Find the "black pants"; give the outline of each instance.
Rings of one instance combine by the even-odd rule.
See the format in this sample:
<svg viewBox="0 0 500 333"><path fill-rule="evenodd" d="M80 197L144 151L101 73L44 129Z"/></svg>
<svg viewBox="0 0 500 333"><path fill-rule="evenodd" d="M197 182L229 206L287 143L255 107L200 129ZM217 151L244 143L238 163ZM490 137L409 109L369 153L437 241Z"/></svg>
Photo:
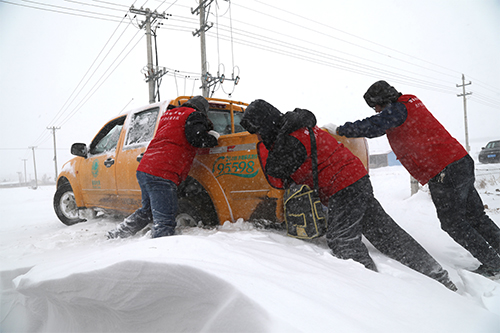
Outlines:
<svg viewBox="0 0 500 333"><path fill-rule="evenodd" d="M361 239L363 234L370 243L382 253L421 273L437 280L445 285L449 280L448 273L441 266L420 244L398 225L384 210L373 194L372 186L368 174L355 183L333 195L329 201L327 241L329 246L332 250L333 255L342 259L352 259L363 264L368 268L376 270L374 263Z"/></svg>
<svg viewBox="0 0 500 333"><path fill-rule="evenodd" d="M438 217L441 223L441 228L445 231L459 244L466 249L483 264L492 268L500 269L500 228L484 213L484 206L481 199L474 186L474 160L468 155L463 158L449 165L428 183L432 199L436 208Z"/></svg>

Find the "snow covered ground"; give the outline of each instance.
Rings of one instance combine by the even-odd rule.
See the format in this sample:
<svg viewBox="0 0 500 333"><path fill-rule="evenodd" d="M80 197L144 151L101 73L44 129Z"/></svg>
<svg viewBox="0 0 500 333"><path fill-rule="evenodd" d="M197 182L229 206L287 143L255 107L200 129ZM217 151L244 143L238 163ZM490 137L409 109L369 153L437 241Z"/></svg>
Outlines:
<svg viewBox="0 0 500 333"><path fill-rule="evenodd" d="M193 228L182 230L180 235L157 239L149 239L149 233L142 233L129 239L107 241L104 233L115 226L118 221L103 218L68 227L59 222L52 209L53 186L43 186L36 190L21 188L0 189L0 264L1 288L0 331L9 332L271 332L500 332L500 283L469 272L478 266L478 262L440 230L434 207L426 188L410 198L410 180L406 170L399 166L370 170L376 196L391 216L426 248L448 271L459 290L455 294L437 282L385 257L370 246L370 251L379 270L379 274L368 270L356 262L339 260L330 255L325 240L303 241L287 237L280 231L260 230L243 221L213 229ZM500 165L477 165L477 185L491 218L500 225Z"/></svg>

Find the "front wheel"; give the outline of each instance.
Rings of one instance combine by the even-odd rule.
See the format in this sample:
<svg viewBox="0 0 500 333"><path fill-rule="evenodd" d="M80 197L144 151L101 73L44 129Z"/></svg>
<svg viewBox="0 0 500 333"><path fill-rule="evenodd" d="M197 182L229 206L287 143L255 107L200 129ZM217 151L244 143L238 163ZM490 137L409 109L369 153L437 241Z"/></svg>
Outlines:
<svg viewBox="0 0 500 333"><path fill-rule="evenodd" d="M79 218L79 208L77 207L73 191L70 184L65 184L59 187L58 187L55 194L53 203L55 212L58 217L64 224L69 226L87 220Z"/></svg>

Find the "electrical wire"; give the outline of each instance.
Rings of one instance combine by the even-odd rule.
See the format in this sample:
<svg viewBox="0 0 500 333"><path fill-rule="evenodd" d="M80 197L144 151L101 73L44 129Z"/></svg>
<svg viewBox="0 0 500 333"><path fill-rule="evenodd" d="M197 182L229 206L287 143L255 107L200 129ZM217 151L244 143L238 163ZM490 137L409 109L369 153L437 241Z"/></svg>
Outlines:
<svg viewBox="0 0 500 333"><path fill-rule="evenodd" d="M82 100L68 116L64 119L62 121L60 125L61 127L66 124L68 120L82 108L90 98L102 85L126 58L130 53L144 37L144 35L141 36L133 46L119 62L106 78L102 79L123 53L140 31L140 29L129 42L115 59L108 69L104 72L98 80L85 96ZM100 80L102 82L99 84Z"/></svg>
<svg viewBox="0 0 500 333"><path fill-rule="evenodd" d="M232 2L229 1L229 5L224 15L217 15L217 32L216 36L211 32L207 33L207 37L224 40L230 42L233 67L234 73L234 43L297 59L362 75L379 78L382 73L396 82L445 93L456 93L457 91L453 84L438 75L455 78L452 74L446 73L389 55L378 51L309 27L275 16L273 11L281 11L300 19L320 25L327 28L368 43L414 59L453 73L459 72L401 52L322 23L261 1L254 1L274 10L265 13L257 9L237 4L233 4L240 8L271 18L328 38L332 38L377 54L384 57L390 56L394 60L438 74L435 78L421 73L404 70L404 74L401 73L402 69L351 54L306 40L298 38L264 28L268 32L319 48L330 50L325 52L286 42L282 39L271 38L269 33L265 35L242 29L234 29L233 22L257 29L264 29L262 27L232 19ZM107 20L123 23L124 18L108 14L54 5L50 5L35 1L22 0L30 5L16 3L4 0L0 0L0 2L20 6L70 15L74 15L96 19ZM187 25L197 24L195 19L175 15L171 20L178 23L159 28L183 32L192 31L192 27ZM486 106L497 107L499 100L477 93L474 88L473 100ZM114 8L81 2L73 0L64 0L69 3L91 6L95 8L107 10L120 10ZM474 83L479 87L489 90L498 95L498 89L474 79ZM130 7L108 1L92 0L97 3L126 8ZM177 0L169 5L168 9L172 8L189 7L181 4ZM220 23L219 18L228 19L224 17L229 11L229 26ZM338 52L349 58L335 56L330 52ZM167 2L163 1L157 6L157 10ZM219 30L224 31L229 35L222 35ZM188 75L184 75L185 79L193 79ZM55 119L59 119L61 115L58 113ZM220 64L220 50L218 56ZM171 72L165 75L172 76Z"/></svg>
<svg viewBox="0 0 500 333"><path fill-rule="evenodd" d="M75 96L71 101L71 103L67 106L71 105L71 104L90 80L102 64L113 48L116 44L116 41L105 56L96 68L92 74L81 88L77 95L74 94L80 87L80 86L91 70L116 33L121 24L127 15L126 13L115 29L107 41L94 60L84 75L71 94L61 108L54 118L50 122L51 124L57 121L60 115L63 111L68 103L69 100L75 95ZM120 36L117 41L122 37L124 33L127 29L129 25L128 24Z"/></svg>
<svg viewBox="0 0 500 333"><path fill-rule="evenodd" d="M254 1L279 11L285 12L291 15L322 26L342 33L347 35L361 40L382 48L387 49L391 51L426 63L438 67L454 72L455 74L460 72L455 70L451 69L445 67L414 56L407 54L396 49L390 48L381 44L372 41L358 36L317 21L291 12L282 8L280 8L258 0L254 0ZM248 7L240 6L249 10L257 12L263 15L269 16L277 20L280 20L287 23L321 34L323 33L305 26L296 24L296 23L287 20L281 19L275 16L248 8ZM360 45L337 38L337 39L347 43L353 45L360 47ZM375 53L384 54L369 48L362 47L362 48Z"/></svg>

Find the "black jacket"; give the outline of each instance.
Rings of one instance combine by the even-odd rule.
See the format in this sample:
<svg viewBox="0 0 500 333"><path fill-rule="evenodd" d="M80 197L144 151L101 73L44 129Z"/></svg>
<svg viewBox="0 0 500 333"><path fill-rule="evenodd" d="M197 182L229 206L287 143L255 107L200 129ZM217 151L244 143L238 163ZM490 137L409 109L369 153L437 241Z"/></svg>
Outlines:
<svg viewBox="0 0 500 333"><path fill-rule="evenodd" d="M191 113L187 119L185 125L185 132L186 138L191 145L198 148L206 148L213 147L217 145L217 139L212 135L208 134L208 131L213 130L213 125L211 121L202 112L196 111Z"/></svg>
<svg viewBox="0 0 500 333"><path fill-rule="evenodd" d="M316 119L313 113L307 110L298 108L293 111L288 112L284 115L275 141L271 151L270 150L266 165L266 173L276 178L287 179L303 164L307 157L307 151L303 144L296 138L290 135L292 133L302 128L313 128L316 124Z"/></svg>

